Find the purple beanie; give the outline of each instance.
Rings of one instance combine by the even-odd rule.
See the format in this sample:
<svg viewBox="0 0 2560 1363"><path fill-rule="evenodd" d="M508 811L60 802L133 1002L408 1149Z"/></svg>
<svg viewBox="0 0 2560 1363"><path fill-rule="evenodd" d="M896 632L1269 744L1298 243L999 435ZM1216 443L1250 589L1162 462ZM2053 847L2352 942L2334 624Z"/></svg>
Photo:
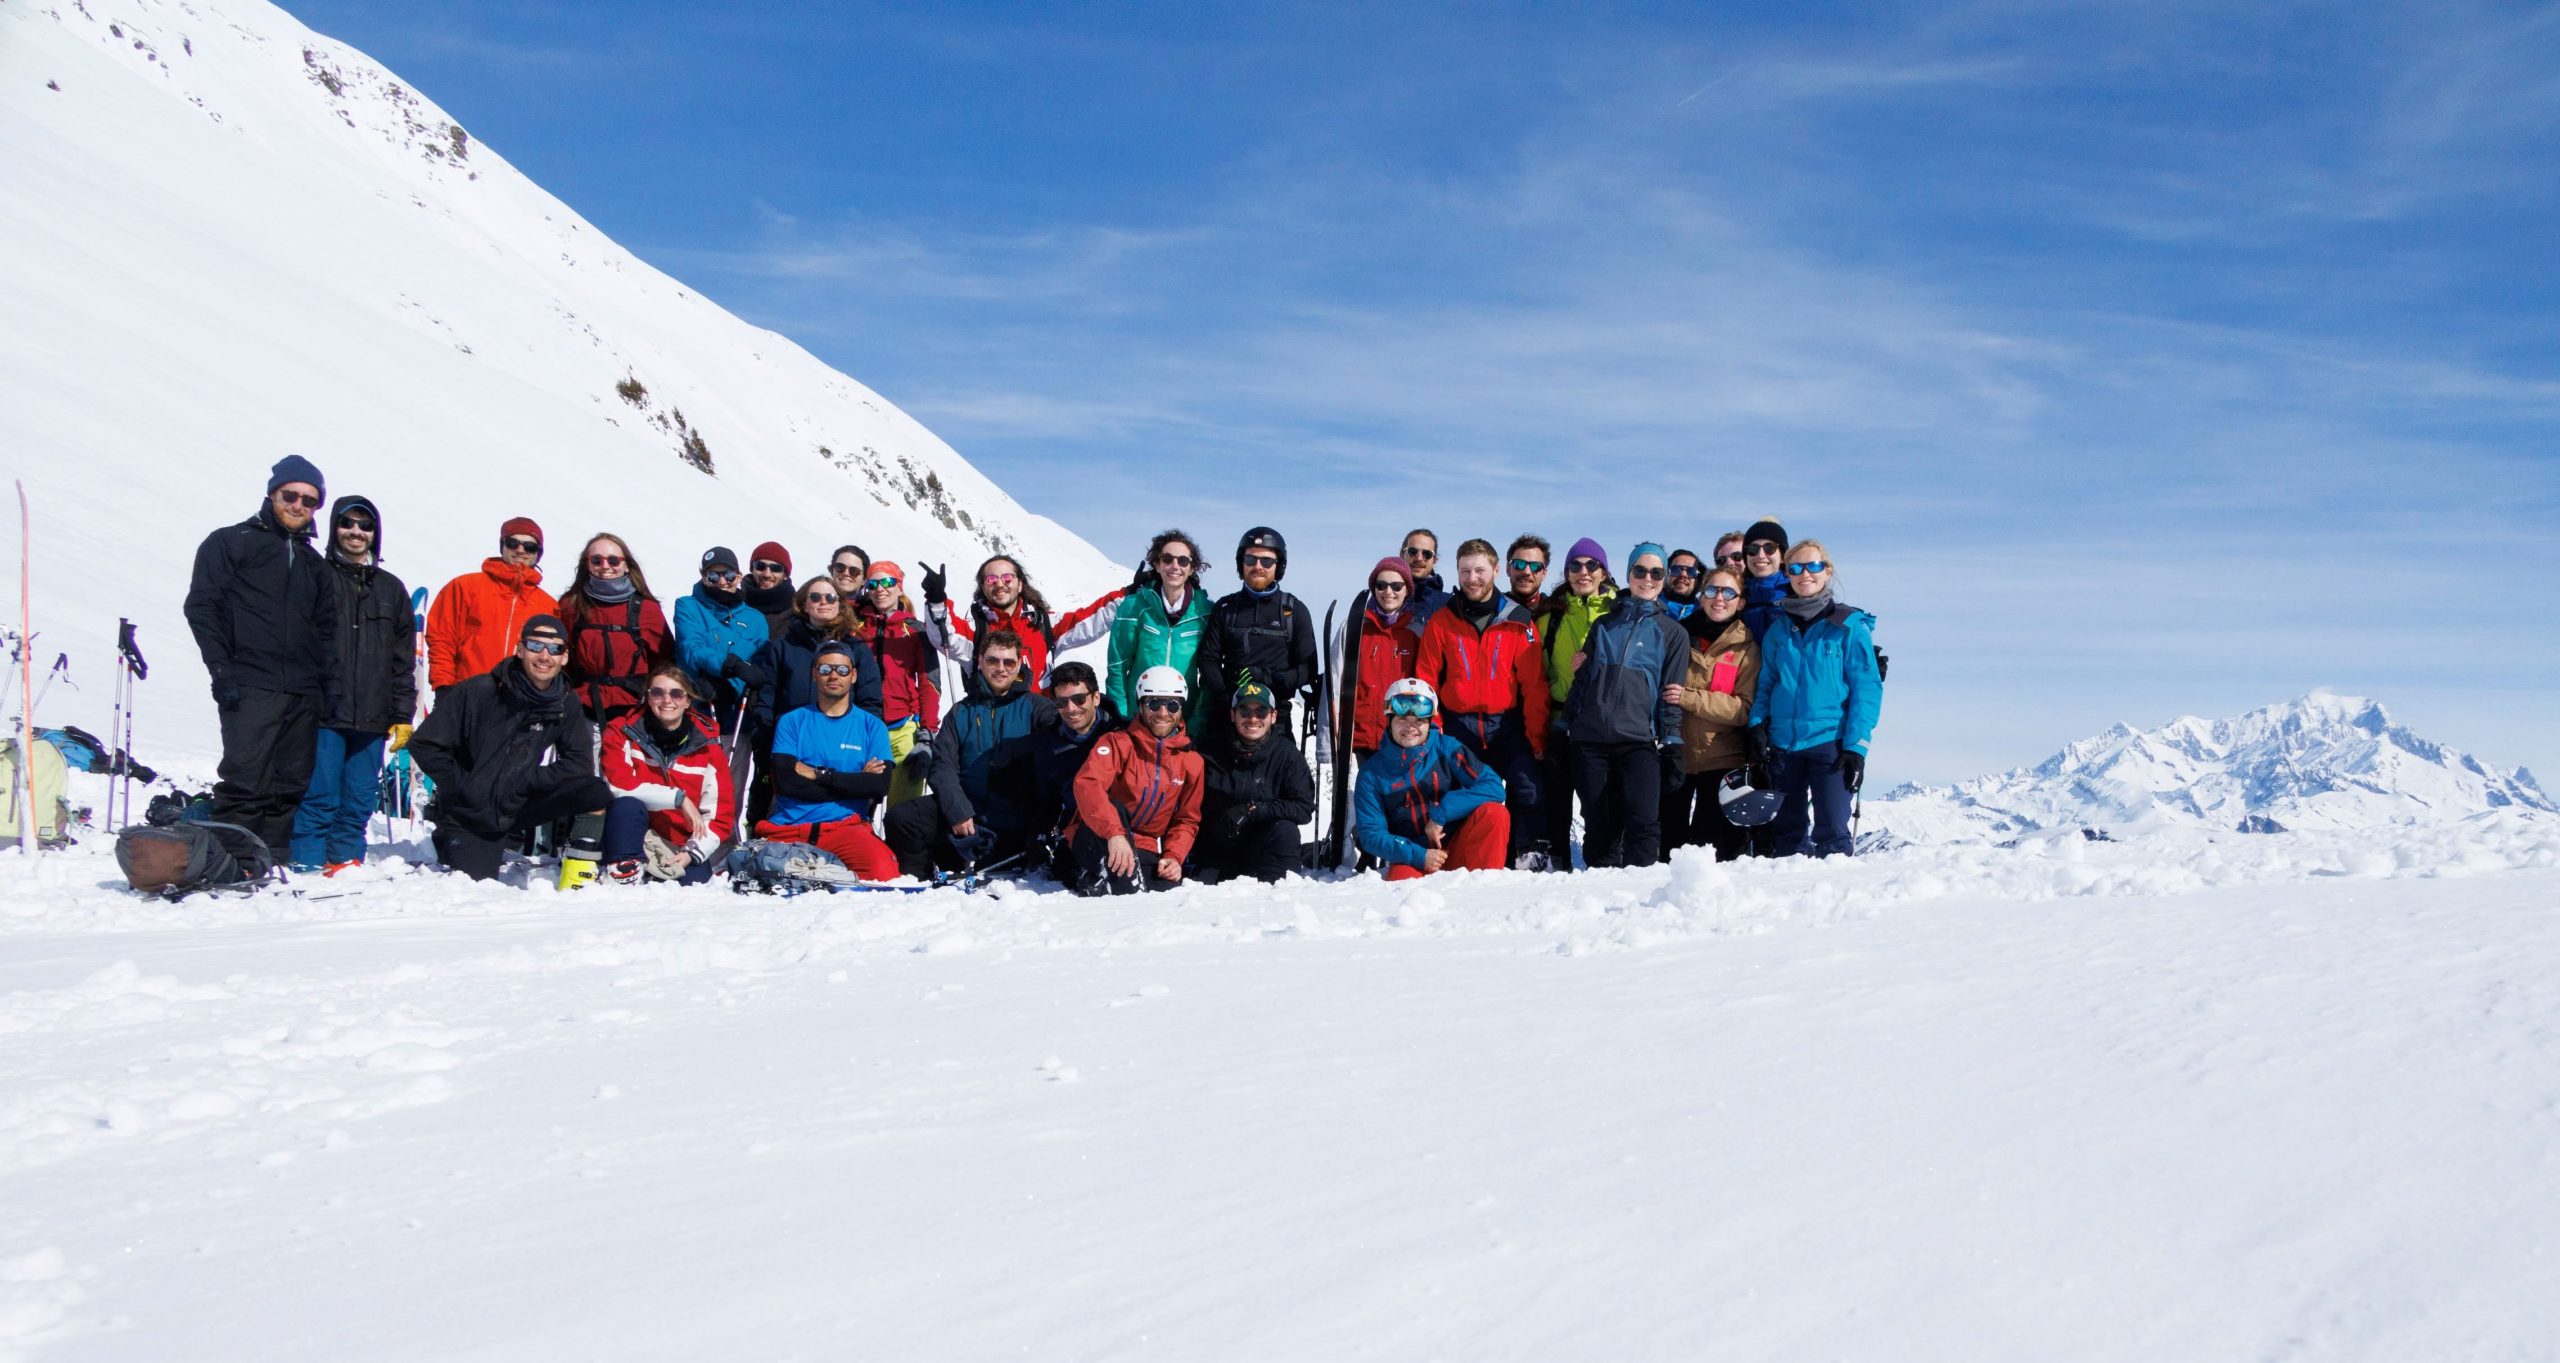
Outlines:
<svg viewBox="0 0 2560 1363"><path fill-rule="evenodd" d="M1609 561L1604 549L1595 539L1587 536L1576 541L1569 550L1565 560L1569 563L1574 558L1589 558L1598 562L1604 572L1609 571Z"/></svg>

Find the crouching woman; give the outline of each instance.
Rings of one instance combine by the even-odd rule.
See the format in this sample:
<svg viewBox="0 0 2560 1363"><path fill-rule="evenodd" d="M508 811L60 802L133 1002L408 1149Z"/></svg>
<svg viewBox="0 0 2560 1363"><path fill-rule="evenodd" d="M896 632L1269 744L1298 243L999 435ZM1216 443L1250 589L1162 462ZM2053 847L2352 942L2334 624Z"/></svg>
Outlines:
<svg viewBox="0 0 2560 1363"><path fill-rule="evenodd" d="M684 670L671 662L651 669L643 683L643 707L608 724L601 751L601 768L615 795L607 810L603 856L607 878L628 884L644 877L701 885L714 873L736 828L739 795L731 783L728 756L710 723L693 709L697 697Z"/></svg>
<svg viewBox="0 0 2560 1363"><path fill-rule="evenodd" d="M1449 869L1492 870L1505 866L1510 827L1503 783L1497 774L1459 742L1436 729L1437 696L1429 684L1417 677L1395 681L1386 694L1387 743L1360 768L1355 795L1355 835L1360 850L1384 863L1386 881L1407 880Z"/></svg>

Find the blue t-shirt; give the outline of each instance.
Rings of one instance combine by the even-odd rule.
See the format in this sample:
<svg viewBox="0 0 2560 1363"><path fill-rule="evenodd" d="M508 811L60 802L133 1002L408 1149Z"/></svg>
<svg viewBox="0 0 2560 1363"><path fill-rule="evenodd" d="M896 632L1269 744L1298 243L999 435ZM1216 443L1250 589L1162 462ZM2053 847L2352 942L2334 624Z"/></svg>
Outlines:
<svg viewBox="0 0 2560 1363"><path fill-rule="evenodd" d="M868 712L854 705L844 715L830 718L812 706L791 710L778 721L772 750L777 763L796 760L817 768L839 772L859 772L868 761L894 762L887 726ZM792 798L777 790L770 818L775 824L804 825L851 819L869 820L873 800L816 803Z"/></svg>

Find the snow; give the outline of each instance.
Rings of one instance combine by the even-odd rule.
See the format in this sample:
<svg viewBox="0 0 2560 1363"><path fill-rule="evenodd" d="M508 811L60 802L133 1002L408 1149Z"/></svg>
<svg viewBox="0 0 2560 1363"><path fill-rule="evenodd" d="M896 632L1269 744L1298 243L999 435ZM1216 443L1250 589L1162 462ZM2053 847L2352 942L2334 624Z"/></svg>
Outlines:
<svg viewBox="0 0 2560 1363"><path fill-rule="evenodd" d="M296 888L162 905L123 895L96 847L0 870L0 1348L34 1358L1000 1357L1755 1358L2548 1357L2560 1342L2546 1229L2560 1213L2560 990L2560 819L2503 810L2442 829L1915 847L1854 861L1676 865L1645 871L1210 887L1101 903L1019 886L984 894L740 897L716 888L577 891L465 885L398 863Z"/></svg>
<svg viewBox="0 0 2560 1363"><path fill-rule="evenodd" d="M0 416L0 450L34 502L36 616L45 658L68 651L78 692L56 689L44 719L105 732L116 618L134 618L153 672L140 701L149 752L209 752L214 708L179 610L196 543L256 509L269 465L289 451L315 459L334 494L364 493L382 504L387 567L430 591L494 553L498 522L525 513L546 527L545 586L565 585L586 536L603 529L626 536L663 600L688 590L703 549L780 540L805 578L845 541L905 564L951 563L962 577L998 543L1018 553L1053 600L1080 602L1125 582L1126 570L1013 500L897 407L777 334L750 326L630 254L521 174L380 65L259 0L0 0ZM716 472L706 476L677 457L683 431L701 434ZM0 572L13 629L19 576L14 552ZM616 390L628 378L646 388L638 406Z"/></svg>
<svg viewBox="0 0 2560 1363"><path fill-rule="evenodd" d="M2527 772L2502 770L2408 731L2377 702L2323 691L2218 722L2186 716L2149 731L2125 724L2068 746L2044 763L1949 786L1900 788L1867 805L1874 824L1902 842L1996 839L2045 829L2265 828L2346 830L2385 825L2436 825L2496 810L2560 811Z"/></svg>

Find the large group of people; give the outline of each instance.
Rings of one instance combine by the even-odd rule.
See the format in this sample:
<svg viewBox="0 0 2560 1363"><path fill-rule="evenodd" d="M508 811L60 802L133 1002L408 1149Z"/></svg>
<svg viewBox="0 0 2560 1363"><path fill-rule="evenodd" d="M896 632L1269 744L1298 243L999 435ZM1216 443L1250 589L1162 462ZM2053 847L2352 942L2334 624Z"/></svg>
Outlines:
<svg viewBox="0 0 2560 1363"><path fill-rule="evenodd" d="M1203 546L1179 529L1154 536L1130 585L1068 610L1052 606L1015 555L989 556L957 601L941 568L922 568L912 597L904 568L846 544L803 581L782 543L701 551L695 581L667 608L621 535L590 534L559 597L543 591L543 527L520 515L499 525L495 554L437 591L419 632L407 587L382 564L383 512L363 496L328 501L320 469L291 455L275 464L256 515L210 534L199 549L185 608L219 706L223 753L212 817L250 829L295 867L332 874L360 864L384 762L402 749L432 783L432 844L444 866L479 879L497 876L509 846L547 828L573 861L613 880L708 881L744 839L811 844L866 881L1006 865L1041 869L1083 894L1129 893L1234 877L1273 881L1306 867L1324 781L1300 741L1299 706L1320 749L1348 744L1350 836L1361 862L1396 880L1459 869L1572 870L1576 811L1585 866L1645 866L1692 845L1719 857L1846 853L1883 681L1871 616L1836 600L1834 555L1767 518L1717 537L1706 555L1645 540L1626 552L1622 586L1603 545L1584 537L1557 564L1547 538L1465 539L1442 570L1439 537L1419 528L1372 568L1327 641L1308 605L1285 588L1287 540L1268 526L1246 531L1231 558L1240 586L1212 600ZM1774 821L1737 825L1720 796L1747 787L1780 793ZM1061 654L1108 639L1100 669Z"/></svg>

